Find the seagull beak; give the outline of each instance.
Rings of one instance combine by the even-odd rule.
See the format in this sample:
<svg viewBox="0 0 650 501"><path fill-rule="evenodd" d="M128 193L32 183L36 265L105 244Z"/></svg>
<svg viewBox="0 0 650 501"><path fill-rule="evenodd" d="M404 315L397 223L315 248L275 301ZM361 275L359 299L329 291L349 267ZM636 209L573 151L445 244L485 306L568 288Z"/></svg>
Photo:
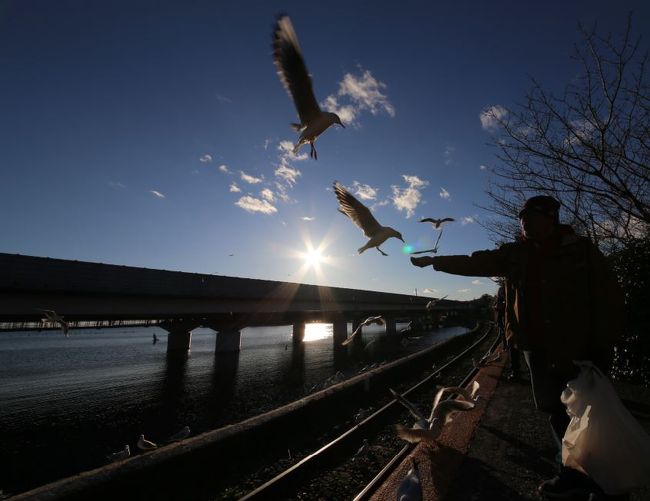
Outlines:
<svg viewBox="0 0 650 501"><path fill-rule="evenodd" d="M407 243L403 240L404 239L400 237L399 239L404 243Z"/></svg>
<svg viewBox="0 0 650 501"><path fill-rule="evenodd" d="M339 122L339 125L343 128L345 128L345 125L344 124Z"/></svg>

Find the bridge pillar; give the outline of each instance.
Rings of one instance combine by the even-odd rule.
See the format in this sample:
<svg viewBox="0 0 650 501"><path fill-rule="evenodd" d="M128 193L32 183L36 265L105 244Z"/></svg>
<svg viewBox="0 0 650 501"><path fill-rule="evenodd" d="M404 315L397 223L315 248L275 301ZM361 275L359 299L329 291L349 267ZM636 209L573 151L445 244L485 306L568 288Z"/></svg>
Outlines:
<svg viewBox="0 0 650 501"><path fill-rule="evenodd" d="M293 344L300 344L303 342L305 333L305 321L298 321L293 324L293 332L292 336Z"/></svg>
<svg viewBox="0 0 650 501"><path fill-rule="evenodd" d="M336 318L332 319L333 333L333 343L335 348L342 348L341 343L347 339L347 327L348 321L344 318Z"/></svg>
<svg viewBox="0 0 650 501"><path fill-rule="evenodd" d="M385 316L384 315L384 319L386 323L386 335L391 336L393 336L397 334L396 320L395 317Z"/></svg>
<svg viewBox="0 0 650 501"><path fill-rule="evenodd" d="M217 332L216 336L215 353L237 352L240 351L241 345L241 331L237 329L222 329Z"/></svg>
<svg viewBox="0 0 650 501"><path fill-rule="evenodd" d="M190 350L191 344L191 330L185 326L177 327L169 329L167 351L169 353L186 353Z"/></svg>

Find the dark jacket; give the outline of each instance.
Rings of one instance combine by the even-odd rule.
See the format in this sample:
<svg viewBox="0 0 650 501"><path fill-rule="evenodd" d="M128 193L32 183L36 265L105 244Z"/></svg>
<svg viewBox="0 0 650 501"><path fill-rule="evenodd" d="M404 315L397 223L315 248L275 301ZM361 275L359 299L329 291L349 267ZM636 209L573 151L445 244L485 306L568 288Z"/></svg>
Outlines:
<svg viewBox="0 0 650 501"><path fill-rule="evenodd" d="M550 370L572 371L572 360L592 360L605 371L609 368L614 345L619 338L624 325L624 301L621 289L604 256L587 238L577 236L569 226L562 226L556 243L542 258L535 258L535 244L527 239L505 244L498 249L474 252L471 256L441 256L434 258L433 265L436 270L464 276L497 276L506 278L506 306L505 323L506 335L519 349L536 351L547 358ZM531 291L530 275L539 277ZM528 304L528 296L534 296L539 304ZM534 270L529 268L534 259ZM531 326L531 317L536 319Z"/></svg>

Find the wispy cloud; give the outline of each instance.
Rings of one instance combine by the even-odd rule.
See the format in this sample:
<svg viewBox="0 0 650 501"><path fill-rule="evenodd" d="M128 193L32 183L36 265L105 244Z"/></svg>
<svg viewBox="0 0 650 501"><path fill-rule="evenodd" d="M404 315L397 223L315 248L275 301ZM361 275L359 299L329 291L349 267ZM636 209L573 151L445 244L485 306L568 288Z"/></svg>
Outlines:
<svg viewBox="0 0 650 501"><path fill-rule="evenodd" d="M409 218L414 214L414 212L421 200L421 192L420 190L428 186L429 182L416 176L402 175L408 186L405 188L401 188L395 185L392 186L393 195L392 200L395 207L400 211L406 211L406 217Z"/></svg>
<svg viewBox="0 0 650 501"><path fill-rule="evenodd" d="M281 163L285 163L289 161L302 161L308 159L308 154L304 153L294 154L293 152L294 144L289 140L281 140L278 145L278 149L281 153Z"/></svg>
<svg viewBox="0 0 650 501"><path fill-rule="evenodd" d="M437 289L427 288L426 287L423 291L423 293L428 294L435 294L439 292Z"/></svg>
<svg viewBox="0 0 650 501"><path fill-rule="evenodd" d="M218 167L218 168L221 172L226 173L231 173L231 172L228 167L224 164L223 164Z"/></svg>
<svg viewBox="0 0 650 501"><path fill-rule="evenodd" d="M216 97L219 102L224 103L232 103L232 99L231 99L226 96L220 94L216 94Z"/></svg>
<svg viewBox="0 0 650 501"><path fill-rule="evenodd" d="M470 282L474 285L483 285L485 284L478 279L477 279Z"/></svg>
<svg viewBox="0 0 650 501"><path fill-rule="evenodd" d="M211 155L209 154L205 154L199 158L199 161L202 163L208 163L212 162L213 159Z"/></svg>
<svg viewBox="0 0 650 501"><path fill-rule="evenodd" d="M274 194L272 190L268 188L264 188L260 193L263 199L267 200L269 202L274 202L275 198Z"/></svg>
<svg viewBox="0 0 650 501"><path fill-rule="evenodd" d="M149 192L156 196L156 197L161 198L166 198L164 194L156 190L149 190Z"/></svg>
<svg viewBox="0 0 650 501"><path fill-rule="evenodd" d="M457 292L462 293L468 293L472 291L472 289L470 288L466 288L462 289L458 289Z"/></svg>
<svg viewBox="0 0 650 501"><path fill-rule="evenodd" d="M442 199L449 200L451 197L450 193L443 187L441 187L441 192L440 190L439 195Z"/></svg>
<svg viewBox="0 0 650 501"><path fill-rule="evenodd" d="M479 169L483 171L487 170L488 167L485 165L481 164L479 167Z"/></svg>
<svg viewBox="0 0 650 501"><path fill-rule="evenodd" d="M339 89L336 95L329 95L322 104L326 110L337 113L343 122L349 124L355 123L360 111L368 111L372 114L387 113L390 117L395 117L395 109L386 95L381 91L388 86L373 76L371 72L360 68L362 74L356 75L347 72L339 83ZM340 101L348 101L344 104Z"/></svg>
<svg viewBox="0 0 650 501"><path fill-rule="evenodd" d="M255 213L257 212L265 214L272 214L277 212L277 208L266 200L258 199L248 195L242 197L234 204L251 213Z"/></svg>
<svg viewBox="0 0 650 501"><path fill-rule="evenodd" d="M444 161L445 165L449 165L452 161L452 157L455 151L455 147L448 145L447 145L443 153Z"/></svg>
<svg viewBox="0 0 650 501"><path fill-rule="evenodd" d="M283 181L292 188L296 184L297 179L301 174L300 170L297 169L285 164L282 164L276 169L274 173L276 177Z"/></svg>
<svg viewBox="0 0 650 501"><path fill-rule="evenodd" d="M229 187L229 191L233 193L238 193L242 191L237 185L235 182L232 182Z"/></svg>
<svg viewBox="0 0 650 501"><path fill-rule="evenodd" d="M360 183L357 181L353 181L353 186L356 191L354 192L363 200L376 200L377 196L378 189L374 188L369 185Z"/></svg>
<svg viewBox="0 0 650 501"><path fill-rule="evenodd" d="M267 149L271 142L271 140L270 138L266 138L264 141L263 146L264 150L268 150Z"/></svg>
<svg viewBox="0 0 650 501"><path fill-rule="evenodd" d="M305 216L304 215L301 219L304 221L308 221L308 222L316 220L315 219L315 217Z"/></svg>
<svg viewBox="0 0 650 501"><path fill-rule="evenodd" d="M121 190L126 189L126 187L123 183L115 181L109 181L108 183L109 187L113 188L114 189Z"/></svg>
<svg viewBox="0 0 650 501"><path fill-rule="evenodd" d="M240 171L240 176L241 180L247 183L252 184L258 184L262 182L263 181L263 177L259 178L248 174L243 171Z"/></svg>
<svg viewBox="0 0 650 501"><path fill-rule="evenodd" d="M508 112L503 106L499 105L494 105L485 109L481 112L479 116L482 128L486 130L491 131L498 129L498 123L503 120L508 116Z"/></svg>
<svg viewBox="0 0 650 501"><path fill-rule="evenodd" d="M461 218L461 225L473 224L475 221L474 217L468 216L466 216Z"/></svg>

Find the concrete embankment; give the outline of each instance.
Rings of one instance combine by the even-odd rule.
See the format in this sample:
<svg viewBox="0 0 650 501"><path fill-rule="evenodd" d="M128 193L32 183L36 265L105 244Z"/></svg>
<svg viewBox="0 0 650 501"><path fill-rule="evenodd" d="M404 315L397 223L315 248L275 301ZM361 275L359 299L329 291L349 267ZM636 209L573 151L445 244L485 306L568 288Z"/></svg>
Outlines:
<svg viewBox="0 0 650 501"><path fill-rule="evenodd" d="M234 424L196 436L120 462L78 474L21 494L13 499L123 499L127 498L150 499L200 499L210 497L224 472L240 463L276 450L286 452L287 444L323 431L349 417L350 410L371 402L379 393L384 394L388 386L411 374L430 368L433 361L457 352L472 338L485 331L486 326L478 326L473 331L438 345L371 370L274 410Z"/></svg>

